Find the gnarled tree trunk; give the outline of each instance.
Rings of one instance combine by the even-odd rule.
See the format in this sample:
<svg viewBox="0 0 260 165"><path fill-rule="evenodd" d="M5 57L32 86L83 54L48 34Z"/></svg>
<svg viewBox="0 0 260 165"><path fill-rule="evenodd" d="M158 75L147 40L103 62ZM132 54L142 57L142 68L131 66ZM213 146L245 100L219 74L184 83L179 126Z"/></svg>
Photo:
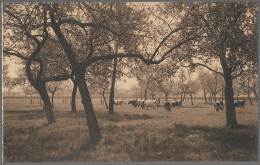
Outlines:
<svg viewBox="0 0 260 165"><path fill-rule="evenodd" d="M85 79L85 70L83 69L79 71L78 72L76 76L76 81L77 81L80 94L81 94L82 102L87 120L87 125L89 129L90 135L90 139L89 143L94 144L95 144L100 141L101 137L100 131L96 117L91 99Z"/></svg>
<svg viewBox="0 0 260 165"><path fill-rule="evenodd" d="M55 118L53 112L52 105L50 101L49 95L48 95L46 87L44 83L40 85L36 88L40 95L42 100L43 100L43 109L45 110L48 122L50 124L55 122Z"/></svg>
<svg viewBox="0 0 260 165"><path fill-rule="evenodd" d="M66 41L66 39L61 31L60 26L60 25L56 23L55 16L54 12L56 12L56 6L55 3L53 9L50 10L51 26L59 40L72 66L72 70L75 74L76 78L75 78L77 83L82 100L82 102L87 120L87 125L89 129L90 137L90 143L94 144L100 141L101 137L100 131L96 117L88 89L86 82L85 77L86 68L79 64L76 59L76 55L72 49L71 45Z"/></svg>
<svg viewBox="0 0 260 165"><path fill-rule="evenodd" d="M35 80L33 79L33 75L31 71L31 67L32 60L27 60L26 65L26 71L28 79L31 85L37 90L40 95L42 100L43 100L43 109L45 110L48 122L50 124L55 122L55 120L52 107L48 93L46 87L46 83L40 79L35 78L37 79ZM44 66L41 66L41 70L42 68Z"/></svg>

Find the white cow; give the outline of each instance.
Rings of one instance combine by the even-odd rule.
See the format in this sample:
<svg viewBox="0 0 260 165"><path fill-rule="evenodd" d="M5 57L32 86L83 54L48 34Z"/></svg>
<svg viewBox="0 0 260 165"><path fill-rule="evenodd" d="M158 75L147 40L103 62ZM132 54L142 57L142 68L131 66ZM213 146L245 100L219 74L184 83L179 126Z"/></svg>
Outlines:
<svg viewBox="0 0 260 165"><path fill-rule="evenodd" d="M171 106L174 107L181 107L182 106L182 102L184 101L178 100L174 100L171 102Z"/></svg>
<svg viewBox="0 0 260 165"><path fill-rule="evenodd" d="M154 110L155 106L158 106L158 100L147 100L143 101L143 103L141 105L142 109L145 107L152 107Z"/></svg>
<svg viewBox="0 0 260 165"><path fill-rule="evenodd" d="M117 105L115 106L120 105L122 106L123 102L123 101L124 100L114 100L114 105Z"/></svg>
<svg viewBox="0 0 260 165"><path fill-rule="evenodd" d="M219 110L224 110L224 105L223 101L216 101L214 104L214 106L216 110L217 113Z"/></svg>

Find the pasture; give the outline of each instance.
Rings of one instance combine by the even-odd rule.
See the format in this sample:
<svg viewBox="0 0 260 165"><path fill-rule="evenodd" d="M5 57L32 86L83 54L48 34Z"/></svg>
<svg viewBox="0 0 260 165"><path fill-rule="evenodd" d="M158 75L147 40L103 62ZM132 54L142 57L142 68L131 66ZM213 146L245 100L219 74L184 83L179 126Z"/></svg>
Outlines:
<svg viewBox="0 0 260 165"><path fill-rule="evenodd" d="M93 101L95 110L102 135L102 140L95 146L87 146L89 135L85 115L82 106L78 103L78 113L71 113L69 104L56 104L54 108L54 112L56 120L55 124L47 124L46 115L39 104L29 104L25 101L15 101L11 99L5 99L3 104L4 156L3 154L4 162L139 162L154 161L158 162L179 161L258 161L258 110L257 105L253 106L246 105L244 110L240 108L236 108L237 121L242 126L238 129L229 129L225 128L226 119L225 112L216 112L213 106L197 102L193 107L189 104L184 104L182 108L172 108L172 112L167 112L161 107L154 109L150 108L146 109L136 108L126 104L115 107L115 115L108 115L108 110L98 101Z"/></svg>

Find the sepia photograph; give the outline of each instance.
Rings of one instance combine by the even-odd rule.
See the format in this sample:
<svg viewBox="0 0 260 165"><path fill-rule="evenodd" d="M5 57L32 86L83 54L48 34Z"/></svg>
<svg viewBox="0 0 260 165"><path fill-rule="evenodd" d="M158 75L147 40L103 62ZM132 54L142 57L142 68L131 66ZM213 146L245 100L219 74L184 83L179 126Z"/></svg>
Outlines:
<svg viewBox="0 0 260 165"><path fill-rule="evenodd" d="M195 1L189 2L161 2L2 2L2 148L2 163L33 163L54 162L58 163L97 162L215 162L259 161L258 102L258 1L208 2Z"/></svg>

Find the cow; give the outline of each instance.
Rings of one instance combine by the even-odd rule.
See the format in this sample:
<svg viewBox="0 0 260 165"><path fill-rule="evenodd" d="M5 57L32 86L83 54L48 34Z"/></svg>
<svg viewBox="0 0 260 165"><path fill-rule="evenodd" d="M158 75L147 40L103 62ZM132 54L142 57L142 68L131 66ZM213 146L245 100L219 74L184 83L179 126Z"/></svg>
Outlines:
<svg viewBox="0 0 260 165"><path fill-rule="evenodd" d="M144 109L144 107L152 107L154 109L156 105L158 108L158 101L156 100L146 100L142 102L141 105L142 109Z"/></svg>
<svg viewBox="0 0 260 165"><path fill-rule="evenodd" d="M175 100L171 102L171 106L174 107L181 107L182 106L182 102L184 101L179 100L181 101Z"/></svg>
<svg viewBox="0 0 260 165"><path fill-rule="evenodd" d="M223 101L216 101L214 104L214 106L216 110L217 113L219 110L224 110L224 106Z"/></svg>
<svg viewBox="0 0 260 165"><path fill-rule="evenodd" d="M130 104L136 108L137 106L137 100L132 100L127 103Z"/></svg>
<svg viewBox="0 0 260 165"><path fill-rule="evenodd" d="M237 100L239 101L235 101L234 104L235 107L239 107L244 109L245 101L243 100Z"/></svg>
<svg viewBox="0 0 260 165"><path fill-rule="evenodd" d="M143 105L145 100L138 100L137 103L138 108L139 107Z"/></svg>
<svg viewBox="0 0 260 165"><path fill-rule="evenodd" d="M171 111L171 103L167 101L167 102L164 103L164 109L168 111Z"/></svg>
<svg viewBox="0 0 260 165"><path fill-rule="evenodd" d="M114 100L113 104L114 102L114 105L118 106L116 105L121 105L122 107L123 101L124 100Z"/></svg>

